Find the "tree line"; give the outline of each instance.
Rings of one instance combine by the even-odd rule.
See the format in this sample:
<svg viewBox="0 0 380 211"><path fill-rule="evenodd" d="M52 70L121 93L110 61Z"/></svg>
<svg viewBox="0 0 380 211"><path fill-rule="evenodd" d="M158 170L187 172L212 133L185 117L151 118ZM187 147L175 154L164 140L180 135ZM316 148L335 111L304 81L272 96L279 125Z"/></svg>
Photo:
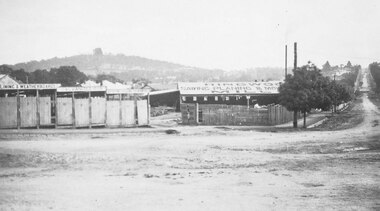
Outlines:
<svg viewBox="0 0 380 211"><path fill-rule="evenodd" d="M354 92L353 87L355 80L349 80L349 83L345 80L340 81L334 80L327 76L323 76L322 71L312 64L310 64L294 69L292 74L287 75L284 83L280 85L279 92L280 93L279 98L280 104L287 108L289 110L294 112L294 117L293 126L297 128L298 111L304 114L304 127L306 127L306 113L311 111L311 109L320 109L324 111L328 110L332 108L336 111L336 106L349 101L354 97ZM357 72L355 77L349 76L356 79Z"/></svg>
<svg viewBox="0 0 380 211"><path fill-rule="evenodd" d="M51 68L50 71L44 69L42 70L38 69L32 72L27 72L23 69L14 70L10 67L6 65L0 65L0 74L4 74L8 75L17 80L23 83L58 83L64 86L78 86L85 81L90 79L99 82L106 80L113 82L119 82L123 83L123 81L118 79L114 76L106 74L102 74L95 76L88 76L82 72L78 70L75 66L61 66L57 68Z"/></svg>
<svg viewBox="0 0 380 211"><path fill-rule="evenodd" d="M375 91L378 93L380 92L380 63L378 62L374 62L369 65L369 69L372 76L376 85Z"/></svg>

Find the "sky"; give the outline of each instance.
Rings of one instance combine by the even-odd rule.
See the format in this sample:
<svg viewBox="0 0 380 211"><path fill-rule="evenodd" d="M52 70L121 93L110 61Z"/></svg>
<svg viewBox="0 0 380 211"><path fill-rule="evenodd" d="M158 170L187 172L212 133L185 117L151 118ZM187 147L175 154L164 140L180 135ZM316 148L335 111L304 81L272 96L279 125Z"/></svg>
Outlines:
<svg viewBox="0 0 380 211"><path fill-rule="evenodd" d="M91 54L93 49L99 47L106 53L134 55L192 66L215 69L234 70L258 67L283 67L285 62L285 45L288 45L288 65L293 66L293 43L298 42L298 64L301 65L311 61L319 67L328 60L332 65L345 64L349 60L354 64L365 66L374 61L380 61L380 0L370 0L257 0L0 0L0 64L7 64L83 54Z"/></svg>

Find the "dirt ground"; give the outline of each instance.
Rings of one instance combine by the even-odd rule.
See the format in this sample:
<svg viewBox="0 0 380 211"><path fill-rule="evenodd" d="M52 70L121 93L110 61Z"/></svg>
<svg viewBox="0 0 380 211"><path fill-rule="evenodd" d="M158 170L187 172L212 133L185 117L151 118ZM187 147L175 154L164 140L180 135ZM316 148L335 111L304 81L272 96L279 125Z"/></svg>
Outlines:
<svg viewBox="0 0 380 211"><path fill-rule="evenodd" d="M139 133L49 136L39 136L0 141L0 210L199 210L355 210L380 210L380 112L365 93L355 106L354 110L363 114L362 122L353 128L334 131L263 131L256 128L240 130L223 127L205 127L177 126L169 120L160 117L152 121L156 126L167 129L168 133ZM171 114L170 118L175 120L178 116Z"/></svg>

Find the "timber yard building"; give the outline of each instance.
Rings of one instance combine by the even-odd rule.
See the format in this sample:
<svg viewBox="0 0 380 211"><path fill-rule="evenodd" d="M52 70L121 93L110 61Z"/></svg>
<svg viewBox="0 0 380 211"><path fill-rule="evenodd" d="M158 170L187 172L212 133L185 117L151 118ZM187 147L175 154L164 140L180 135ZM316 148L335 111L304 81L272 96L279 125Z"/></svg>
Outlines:
<svg viewBox="0 0 380 211"><path fill-rule="evenodd" d="M280 81L271 81L267 82L220 82L198 83L179 83L178 87L180 94L181 105L180 106L183 124L194 125L274 125L289 122L292 118L292 114L283 107L277 104L279 94L278 89L281 83Z"/></svg>

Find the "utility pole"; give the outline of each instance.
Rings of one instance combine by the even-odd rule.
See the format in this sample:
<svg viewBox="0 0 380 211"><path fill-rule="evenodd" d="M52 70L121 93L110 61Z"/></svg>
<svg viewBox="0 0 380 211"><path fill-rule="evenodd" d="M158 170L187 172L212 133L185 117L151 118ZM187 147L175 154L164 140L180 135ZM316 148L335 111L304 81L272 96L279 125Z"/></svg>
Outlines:
<svg viewBox="0 0 380 211"><path fill-rule="evenodd" d="M298 43L294 42L294 71L296 70L297 66L297 44ZM298 111L295 110L293 113L293 127L296 128L297 128L298 115Z"/></svg>
<svg viewBox="0 0 380 211"><path fill-rule="evenodd" d="M286 80L287 72L287 45L285 45L285 78Z"/></svg>
<svg viewBox="0 0 380 211"><path fill-rule="evenodd" d="M298 68L297 67L297 42L295 42L294 45L294 69Z"/></svg>

